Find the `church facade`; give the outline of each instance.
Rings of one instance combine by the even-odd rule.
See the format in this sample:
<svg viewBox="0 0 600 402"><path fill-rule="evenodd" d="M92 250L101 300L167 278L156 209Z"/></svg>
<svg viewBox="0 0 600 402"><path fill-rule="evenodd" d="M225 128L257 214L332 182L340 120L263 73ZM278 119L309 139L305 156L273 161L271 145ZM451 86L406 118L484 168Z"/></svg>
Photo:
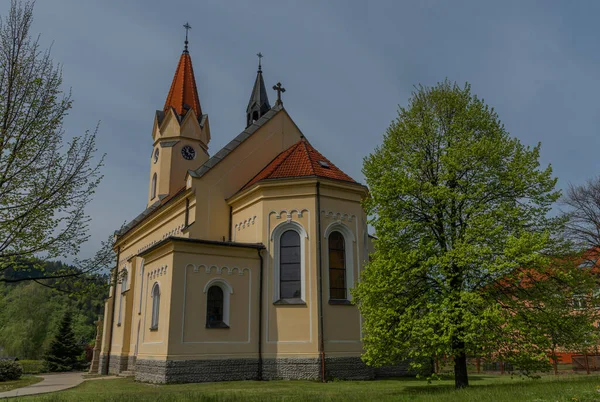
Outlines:
<svg viewBox="0 0 600 402"><path fill-rule="evenodd" d="M366 367L361 360L361 318L350 291L358 279L370 246L366 216L360 204L368 190L343 172L312 146L283 106L281 85L274 86L278 99L271 108L260 65L246 112L246 128L213 156L208 155L211 136L209 121L201 106L186 40L164 107L156 112L153 126L147 209L116 233L117 279L106 301L99 373L134 373L136 380L160 383L287 378L292 379L363 378L404 373L403 365L385 370Z"/></svg>

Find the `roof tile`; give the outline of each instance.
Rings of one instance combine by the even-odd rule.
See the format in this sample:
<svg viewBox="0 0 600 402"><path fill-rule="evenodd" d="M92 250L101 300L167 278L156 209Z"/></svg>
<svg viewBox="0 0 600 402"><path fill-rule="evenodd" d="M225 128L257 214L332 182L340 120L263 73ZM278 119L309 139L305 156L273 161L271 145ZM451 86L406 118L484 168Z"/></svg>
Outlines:
<svg viewBox="0 0 600 402"><path fill-rule="evenodd" d="M184 106L186 105L193 109L198 118L203 117L194 75L191 58L189 54L184 52L181 56L174 76L170 90L165 103L164 110L166 111L171 107L174 109L177 115L182 116L186 114L187 110Z"/></svg>
<svg viewBox="0 0 600 402"><path fill-rule="evenodd" d="M243 190L262 180L301 177L320 177L356 183L353 179L338 168L320 153L304 138L292 146L281 153L275 158L260 172L241 189ZM323 166L319 161L325 162L329 167Z"/></svg>

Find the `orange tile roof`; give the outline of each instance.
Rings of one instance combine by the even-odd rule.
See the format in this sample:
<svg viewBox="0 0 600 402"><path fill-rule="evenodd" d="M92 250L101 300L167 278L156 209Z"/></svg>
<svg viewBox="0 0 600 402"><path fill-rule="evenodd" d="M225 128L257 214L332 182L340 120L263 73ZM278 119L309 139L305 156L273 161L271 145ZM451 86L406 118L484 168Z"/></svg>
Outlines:
<svg viewBox="0 0 600 402"><path fill-rule="evenodd" d="M320 177L356 183L353 179L338 168L314 148L306 139L302 138L300 141L281 153L274 159L270 163L242 188L243 190L262 180L303 177Z"/></svg>
<svg viewBox="0 0 600 402"><path fill-rule="evenodd" d="M165 103L164 110L167 111L169 107L173 107L178 115L185 115L187 111L184 109L184 105L189 105L198 117L202 116L202 113L191 60L189 53L184 52L181 56L174 76L170 90Z"/></svg>

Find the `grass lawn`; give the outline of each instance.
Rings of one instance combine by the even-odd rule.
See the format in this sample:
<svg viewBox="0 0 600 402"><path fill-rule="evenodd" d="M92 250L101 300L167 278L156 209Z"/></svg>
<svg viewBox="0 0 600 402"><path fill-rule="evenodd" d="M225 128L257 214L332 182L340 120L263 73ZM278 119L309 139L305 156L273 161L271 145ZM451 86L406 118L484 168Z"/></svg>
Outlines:
<svg viewBox="0 0 600 402"><path fill-rule="evenodd" d="M73 389L57 393L31 397L23 397L18 401L43 401L47 402L78 401L261 401L438 401L475 401L479 402L492 401L568 401L573 402L600 401L600 375L576 375L546 376L536 380L506 376L472 375L470 378L472 387L458 391L453 390L453 380L434 381L431 385L422 380L410 379L399 379L372 381L341 381L324 384L306 381L232 382L192 384L156 385L137 383L130 378L88 381Z"/></svg>
<svg viewBox="0 0 600 402"><path fill-rule="evenodd" d="M31 385L36 383L42 381L42 378L38 377L30 376L22 376L22 378L18 380L0 382L0 393L12 390L12 389L19 388Z"/></svg>

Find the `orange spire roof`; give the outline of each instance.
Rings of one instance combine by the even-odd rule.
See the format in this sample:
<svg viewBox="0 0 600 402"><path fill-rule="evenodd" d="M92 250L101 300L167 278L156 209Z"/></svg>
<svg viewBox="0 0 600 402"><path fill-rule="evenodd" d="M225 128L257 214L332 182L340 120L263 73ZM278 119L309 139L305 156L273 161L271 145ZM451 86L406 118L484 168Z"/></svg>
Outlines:
<svg viewBox="0 0 600 402"><path fill-rule="evenodd" d="M187 107L193 109L197 117L202 117L202 112L194 75L191 58L188 52L184 51L180 58L171 87L165 103L164 110L167 111L170 107L174 108L178 115L185 115L187 112Z"/></svg>
<svg viewBox="0 0 600 402"><path fill-rule="evenodd" d="M320 153L306 140L303 137L300 141L281 153L274 159L261 171L241 189L243 190L260 181L268 179L277 179L303 177L320 177L356 183L353 179L338 168Z"/></svg>

